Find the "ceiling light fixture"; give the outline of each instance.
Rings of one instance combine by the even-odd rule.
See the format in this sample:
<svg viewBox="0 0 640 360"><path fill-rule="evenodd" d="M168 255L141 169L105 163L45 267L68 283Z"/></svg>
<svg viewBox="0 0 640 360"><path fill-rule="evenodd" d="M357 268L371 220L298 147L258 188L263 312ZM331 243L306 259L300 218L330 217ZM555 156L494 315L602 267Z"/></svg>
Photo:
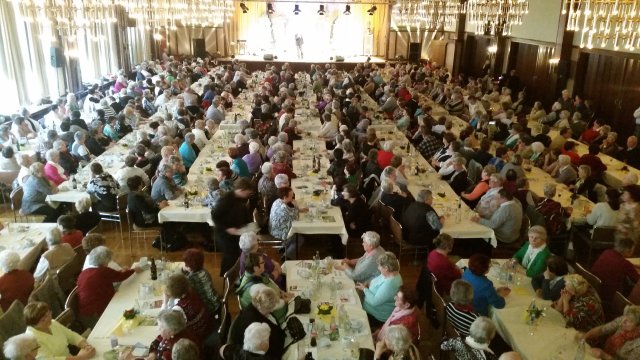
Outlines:
<svg viewBox="0 0 640 360"><path fill-rule="evenodd" d="M374 4L370 9L367 10L368 14L371 16L376 12L377 8Z"/></svg>
<svg viewBox="0 0 640 360"><path fill-rule="evenodd" d="M344 12L342 13L345 15L349 15L351 14L351 10L350 5L347 4Z"/></svg>
<svg viewBox="0 0 640 360"><path fill-rule="evenodd" d="M301 11L298 4L296 4L294 5L294 9L293 11L295 15L298 15Z"/></svg>
<svg viewBox="0 0 640 360"><path fill-rule="evenodd" d="M323 5L319 5L319 10L316 12L320 15L324 15L325 13L325 6Z"/></svg>
<svg viewBox="0 0 640 360"><path fill-rule="evenodd" d="M271 3L267 3L267 13L269 14L273 14L275 12L273 6L273 4Z"/></svg>

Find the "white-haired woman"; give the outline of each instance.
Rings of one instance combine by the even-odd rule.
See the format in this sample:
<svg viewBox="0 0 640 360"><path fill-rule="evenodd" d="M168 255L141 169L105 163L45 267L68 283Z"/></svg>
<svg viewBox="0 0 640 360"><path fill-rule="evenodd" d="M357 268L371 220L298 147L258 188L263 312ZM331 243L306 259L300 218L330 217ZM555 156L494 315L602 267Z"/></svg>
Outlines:
<svg viewBox="0 0 640 360"><path fill-rule="evenodd" d="M441 343L441 349L447 351L453 351L456 359L463 360L473 360L477 359L494 360L498 358L488 346L495 335L496 331L495 325L491 319L481 316L476 319L471 325L469 329L469 336L462 338L455 338L446 340Z"/></svg>
<svg viewBox="0 0 640 360"><path fill-rule="evenodd" d="M61 242L62 235L60 230L56 227L49 231L46 236L46 241L49 249L41 256L34 273L35 280L43 280L47 273L56 273L58 269L71 260L72 260L75 255L74 249L69 244Z"/></svg>
<svg viewBox="0 0 640 360"><path fill-rule="evenodd" d="M21 207L22 213L29 214L45 215L44 222L56 222L61 211L52 207L46 203L47 196L58 192L58 188L45 177L44 169L44 165L40 163L34 163L29 167L30 175L23 185L23 195Z"/></svg>
<svg viewBox="0 0 640 360"><path fill-rule="evenodd" d="M374 359L380 359L385 353L389 354L388 359L393 360L419 360L420 356L417 348L412 342L411 334L409 332L403 325L392 325L387 328L384 333L383 339L376 342L375 351Z"/></svg>
<svg viewBox="0 0 640 360"><path fill-rule="evenodd" d="M377 160L379 165L381 169L385 169L386 167L390 166L392 157L394 156L393 151L395 147L395 142L391 140L387 140L382 145L382 149L378 151L378 156Z"/></svg>
<svg viewBox="0 0 640 360"><path fill-rule="evenodd" d="M194 342L197 344L201 344L200 340L195 338L191 333L186 330L186 319L183 313L179 310L162 310L158 316L157 322L159 334L149 347L149 357L146 359L168 360L172 360L172 354L173 348L178 341L185 338Z"/></svg>
<svg viewBox="0 0 640 360"><path fill-rule="evenodd" d="M66 116L70 116L73 111L80 111L80 107L77 101L77 99L74 93L69 93L68 95L67 93L66 103L65 108L66 106Z"/></svg>
<svg viewBox="0 0 640 360"><path fill-rule="evenodd" d="M324 139L327 143L331 142L333 148L333 141L335 137L339 132L339 124L338 120L335 116L331 116L331 114L329 111L325 111L325 112L322 116L322 121L323 125L318 133L318 137Z"/></svg>
<svg viewBox="0 0 640 360"><path fill-rule="evenodd" d="M365 283L370 281L381 273L378 268L377 259L386 252L380 245L380 235L373 231L367 231L361 235L364 253L361 257L353 259L343 259L340 266L336 266L336 269L344 270L347 276L356 282L360 282Z"/></svg>
<svg viewBox="0 0 640 360"><path fill-rule="evenodd" d="M593 348L591 351L593 356L600 359L636 359L640 358L640 306L627 306L624 310L623 315L606 324L594 328L584 334L583 339L586 340L606 339L601 348Z"/></svg>
<svg viewBox="0 0 640 360"><path fill-rule="evenodd" d="M181 360L197 360L201 359L200 355L200 351L198 345L194 342L186 338L182 338L175 343L172 349L171 355L172 359Z"/></svg>
<svg viewBox="0 0 640 360"><path fill-rule="evenodd" d="M260 169L262 162L262 158L260 152L260 144L256 142L250 142L249 145L249 153L243 156L242 159L246 164L251 175L255 175Z"/></svg>
<svg viewBox="0 0 640 360"><path fill-rule="evenodd" d="M394 298L403 283L401 275L399 273L399 262L396 256L391 252L386 252L377 259L378 268L380 275L376 277L369 283L357 283L356 288L364 293L363 306L368 315L370 323L374 325L382 325L389 317L395 307L395 302Z"/></svg>
<svg viewBox="0 0 640 360"><path fill-rule="evenodd" d="M228 344L223 346L220 350L221 357L225 360L248 359L258 360L267 358L265 354L269 349L269 340L271 333L271 329L267 323L261 322L254 322L247 327L244 331L244 341L242 345L238 344Z"/></svg>
<svg viewBox="0 0 640 360"><path fill-rule="evenodd" d="M20 167L18 175L16 179L17 184L24 187L26 181L30 175L30 171L29 168L34 162L30 156L26 153L19 153L16 158Z"/></svg>
<svg viewBox="0 0 640 360"><path fill-rule="evenodd" d="M556 182L564 184L569 185L575 182L578 176L576 171L571 164L571 158L567 155L562 154L558 156L558 159L555 165L551 170L550 175L553 176Z"/></svg>
<svg viewBox="0 0 640 360"><path fill-rule="evenodd" d="M284 279L282 276L282 270L281 265L277 262L272 260L267 253L261 250L258 243L258 238L255 232L248 232L240 235L239 245L242 252L240 256L240 269L239 274L242 275L245 271L244 263L249 254L259 254L265 263L264 266L264 273L268 275L277 284L281 287L284 285Z"/></svg>
<svg viewBox="0 0 640 360"><path fill-rule="evenodd" d="M68 174L65 174L63 167L59 164L60 158L60 153L56 150L51 149L46 152L45 157L47 161L46 165L44 167L44 172L47 179L51 181L54 185L58 186L65 181L68 180Z"/></svg>
<svg viewBox="0 0 640 360"><path fill-rule="evenodd" d="M6 312L14 300L19 300L22 304L26 304L31 293L34 287L34 278L30 271L19 269L20 261L20 257L17 252L6 250L0 253L0 270L4 273L0 278L0 308Z"/></svg>
<svg viewBox="0 0 640 360"><path fill-rule="evenodd" d="M77 280L78 298L78 316L80 321L87 327L93 327L106 308L115 293L113 283L118 283L124 281L136 271L140 272L141 268L129 269L125 269L121 271L116 271L108 266L112 258L113 252L105 246L98 246L92 250L88 255L88 259L89 267L81 272Z"/></svg>
<svg viewBox="0 0 640 360"><path fill-rule="evenodd" d="M87 233L98 225L101 220L99 213L95 211L92 211L91 206L92 205L90 197L83 197L76 201L75 206L77 213L75 216L76 224L76 228L81 231L82 231L83 235L87 235Z"/></svg>
<svg viewBox="0 0 640 360"><path fill-rule="evenodd" d="M547 231L542 225L534 225L528 229L528 242L523 245L514 255L512 260L513 262L521 265L525 270L527 276L532 278L542 274L546 269L546 265L547 259L552 255L547 245Z"/></svg>
<svg viewBox="0 0 640 360"><path fill-rule="evenodd" d="M274 359L280 359L284 354L284 346L286 335L276 322L272 320L271 312L277 307L280 302L280 297L276 291L262 284L257 284L251 288L251 303L242 309L234 321L229 332L228 343L235 344L244 344L245 340L245 329L253 323L265 323L270 327L269 344L269 348L264 355Z"/></svg>
<svg viewBox="0 0 640 360"><path fill-rule="evenodd" d="M39 345L35 337L30 334L20 334L10 338L4 343L3 350L5 357L10 360L35 360L39 349Z"/></svg>

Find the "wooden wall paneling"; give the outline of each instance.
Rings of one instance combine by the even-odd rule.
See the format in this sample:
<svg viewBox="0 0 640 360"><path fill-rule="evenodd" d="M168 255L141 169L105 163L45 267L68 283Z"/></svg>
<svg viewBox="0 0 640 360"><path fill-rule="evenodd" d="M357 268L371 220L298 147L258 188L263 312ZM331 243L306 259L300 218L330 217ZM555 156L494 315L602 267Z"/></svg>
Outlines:
<svg viewBox="0 0 640 360"><path fill-rule="evenodd" d="M395 59L396 55L396 43L398 35L398 32L392 30L389 34L389 39L387 52L388 54L388 59Z"/></svg>
<svg viewBox="0 0 640 360"><path fill-rule="evenodd" d="M549 65L549 59L552 57L553 51L552 47L525 43L511 42L510 55L508 61L510 65L507 69L515 69L523 84L526 88L527 102L531 104L535 101L541 101L548 109L555 99L554 92L549 90L555 75L552 72Z"/></svg>
<svg viewBox="0 0 640 360"><path fill-rule="evenodd" d="M620 100L617 105L619 111L618 116L615 120L614 126L620 134L619 138L621 141L632 135L635 129L635 119L633 116L634 111L640 106L640 60L636 58L627 58L626 61L622 85L620 89Z"/></svg>
<svg viewBox="0 0 640 360"><path fill-rule="evenodd" d="M429 55L429 59L441 65L445 64L446 60L446 50L447 40L433 40L431 43Z"/></svg>
<svg viewBox="0 0 640 360"><path fill-rule="evenodd" d="M589 55L587 68L585 73L575 75L583 77L582 81L584 85L583 89L585 98L593 100L594 110L598 117L613 125L618 117L619 109L616 105L621 97L621 88L624 76L625 58L592 53Z"/></svg>
<svg viewBox="0 0 640 360"><path fill-rule="evenodd" d="M396 56L402 56L404 60L408 58L409 44L409 33L407 32L397 32L396 47Z"/></svg>
<svg viewBox="0 0 640 360"><path fill-rule="evenodd" d="M483 76L482 68L483 68L485 62L489 57L487 49L491 44L491 40L489 37L479 36L468 34L465 41L464 56L464 64L463 68L467 71L469 75L477 77Z"/></svg>
<svg viewBox="0 0 640 360"><path fill-rule="evenodd" d="M216 33L216 48L217 48L216 52L219 52L222 56L226 56L227 52L225 48L226 44L224 31L220 28L216 28L215 35Z"/></svg>

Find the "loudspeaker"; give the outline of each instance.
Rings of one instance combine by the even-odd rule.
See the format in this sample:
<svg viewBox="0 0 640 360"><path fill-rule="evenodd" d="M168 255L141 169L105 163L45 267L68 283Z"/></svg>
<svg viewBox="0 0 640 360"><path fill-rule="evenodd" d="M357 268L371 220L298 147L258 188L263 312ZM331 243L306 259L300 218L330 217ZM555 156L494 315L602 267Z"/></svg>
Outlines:
<svg viewBox="0 0 640 360"><path fill-rule="evenodd" d="M421 43L415 43L413 42L409 44L409 53L408 57L409 61L414 62L416 62L420 60L421 47Z"/></svg>
<svg viewBox="0 0 640 360"><path fill-rule="evenodd" d="M199 57L203 58L207 56L206 52L205 41L204 39L192 39L193 45L193 53L195 57Z"/></svg>
<svg viewBox="0 0 640 360"><path fill-rule="evenodd" d="M51 47L50 50L50 58L51 66L56 68L60 68L64 66L64 57L62 51L62 49L58 47Z"/></svg>
<svg viewBox="0 0 640 360"><path fill-rule="evenodd" d="M335 61L338 62L344 62L345 60L343 56L337 55L335 57Z"/></svg>
<svg viewBox="0 0 640 360"><path fill-rule="evenodd" d="M273 54L269 54L265 53L263 56L263 60L267 60L270 61L274 60L274 56Z"/></svg>

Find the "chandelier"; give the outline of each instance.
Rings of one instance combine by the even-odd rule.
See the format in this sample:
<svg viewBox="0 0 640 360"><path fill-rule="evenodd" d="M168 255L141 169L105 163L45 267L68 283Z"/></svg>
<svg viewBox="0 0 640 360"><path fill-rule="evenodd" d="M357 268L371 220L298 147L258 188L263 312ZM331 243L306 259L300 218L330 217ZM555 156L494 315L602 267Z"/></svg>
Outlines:
<svg viewBox="0 0 640 360"><path fill-rule="evenodd" d="M391 16L396 27L423 29L434 31L442 27L455 27L457 23L459 14L463 11L463 7L458 0L399 0L392 8L392 12Z"/></svg>
<svg viewBox="0 0 640 360"><path fill-rule="evenodd" d="M580 47L592 48L595 43L603 47L607 46L611 39L614 50L619 50L621 45L630 52L640 48L640 5L640 1L634 0L567 0L563 3L562 14L568 14L566 30L571 31L581 31Z"/></svg>
<svg viewBox="0 0 640 360"><path fill-rule="evenodd" d="M524 15L528 13L529 9L529 4L528 0L468 0L466 6L467 20L475 26L475 33L480 34L498 36L507 36L511 34L512 27L515 25L521 25Z"/></svg>
<svg viewBox="0 0 640 360"><path fill-rule="evenodd" d="M16 4L23 19L28 22L36 22L42 25L57 29L61 35L74 35L78 30L95 29L98 25L118 22L118 14L124 9L132 19L136 20L136 25L147 29L163 27L167 29L176 30L178 24L191 27L213 27L220 26L232 16L234 10L232 0L11 0Z"/></svg>

